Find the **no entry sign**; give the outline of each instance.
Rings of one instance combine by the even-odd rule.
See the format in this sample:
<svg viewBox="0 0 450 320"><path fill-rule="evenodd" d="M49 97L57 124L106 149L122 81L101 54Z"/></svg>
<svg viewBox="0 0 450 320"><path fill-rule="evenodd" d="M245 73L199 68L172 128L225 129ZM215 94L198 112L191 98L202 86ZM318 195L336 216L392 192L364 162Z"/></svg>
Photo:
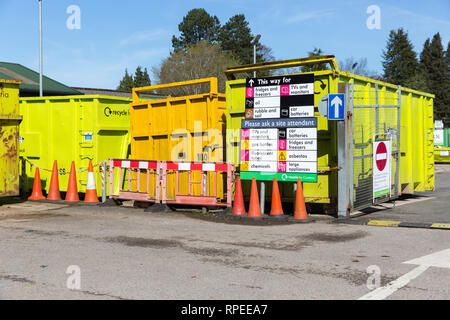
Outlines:
<svg viewBox="0 0 450 320"><path fill-rule="evenodd" d="M387 148L385 142L382 141L378 143L378 145L375 154L376 165L379 171L383 171L385 169L387 162L388 155L387 154Z"/></svg>
<svg viewBox="0 0 450 320"><path fill-rule="evenodd" d="M376 198L381 196L390 195L391 185L391 141L376 141L373 145L373 151L374 149L373 158L373 197Z"/></svg>

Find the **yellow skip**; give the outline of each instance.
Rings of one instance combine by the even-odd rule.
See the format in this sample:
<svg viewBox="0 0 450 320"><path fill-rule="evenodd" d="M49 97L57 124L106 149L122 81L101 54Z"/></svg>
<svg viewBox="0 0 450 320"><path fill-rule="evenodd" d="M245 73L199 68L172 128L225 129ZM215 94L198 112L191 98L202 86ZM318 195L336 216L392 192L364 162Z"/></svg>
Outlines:
<svg viewBox="0 0 450 320"><path fill-rule="evenodd" d="M450 229L450 224L444 223L434 223L429 227L434 228L439 228Z"/></svg>
<svg viewBox="0 0 450 320"><path fill-rule="evenodd" d="M388 221L376 220L372 220L368 222L367 225L376 226L383 226L392 227L396 227L402 222L398 221Z"/></svg>

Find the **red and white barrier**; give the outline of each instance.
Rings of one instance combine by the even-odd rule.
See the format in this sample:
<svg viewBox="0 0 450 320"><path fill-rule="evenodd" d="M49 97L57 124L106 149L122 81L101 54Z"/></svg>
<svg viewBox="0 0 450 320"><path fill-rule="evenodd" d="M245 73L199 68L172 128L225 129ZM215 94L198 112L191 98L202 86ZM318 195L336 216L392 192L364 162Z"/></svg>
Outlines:
<svg viewBox="0 0 450 320"><path fill-rule="evenodd" d="M232 199L232 187L234 175L234 164L226 163L206 163L184 162L161 161L110 159L109 164L110 168L109 173L109 178L110 198L124 200L134 200L159 203L200 205L205 206L224 206L231 207ZM226 202L218 201L217 194L217 173L226 173L227 179ZM169 199L167 189L168 173L176 173L176 183L175 198ZM179 174L182 172L188 172L188 195L181 195L179 192ZM212 194L208 194L206 186L207 174L208 172L212 173L213 190ZM114 180L114 169L119 169L119 192L115 194L114 187L116 184ZM201 184L201 195L192 195L191 184ZM201 182L193 182L190 175L194 172L201 172ZM123 190L122 181L127 171L127 182L128 186L127 190ZM141 176L146 178L147 181L145 190L141 190ZM150 188L150 180L155 182L154 188ZM133 190L132 185L135 181L137 187ZM132 179L132 170L135 174L136 179ZM154 189L154 194L150 194L150 189Z"/></svg>

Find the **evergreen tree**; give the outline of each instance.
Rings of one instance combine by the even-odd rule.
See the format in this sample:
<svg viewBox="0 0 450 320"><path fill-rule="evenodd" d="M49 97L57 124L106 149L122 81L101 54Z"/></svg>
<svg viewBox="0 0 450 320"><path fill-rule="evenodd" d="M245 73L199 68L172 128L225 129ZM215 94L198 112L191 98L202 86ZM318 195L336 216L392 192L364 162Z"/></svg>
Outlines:
<svg viewBox="0 0 450 320"><path fill-rule="evenodd" d="M218 18L207 13L204 8L190 10L178 26L178 28L181 33L179 38L172 36L172 45L175 50L181 49L185 50L189 45L197 43L201 41L207 41L211 43L217 43L219 30L220 30L220 23Z"/></svg>
<svg viewBox="0 0 450 320"><path fill-rule="evenodd" d="M412 45L408 38L407 32L406 32L401 28L396 31L391 29L386 48L383 52L382 58L383 58L384 80L391 83L406 86L408 79L415 77L418 70L418 61Z"/></svg>
<svg viewBox="0 0 450 320"><path fill-rule="evenodd" d="M435 94L434 105L434 115L435 119L442 120L450 116L450 94L449 96L450 84L448 58L443 48L441 38L439 33L436 33L431 40L427 39L424 45L423 52L422 50L420 64L427 82L429 91Z"/></svg>
<svg viewBox="0 0 450 320"><path fill-rule="evenodd" d="M129 75L127 69L125 70L125 74L123 78L120 82L119 86L117 88L118 91L122 91L131 92L133 87L134 87L134 83L133 76Z"/></svg>
<svg viewBox="0 0 450 320"><path fill-rule="evenodd" d="M138 66L135 72L134 81L134 87L140 87L149 86L151 85L151 81L146 67L143 72L141 66Z"/></svg>
<svg viewBox="0 0 450 320"><path fill-rule="evenodd" d="M224 51L230 53L239 61L243 64L249 64L253 63L254 57L254 38L249 27L249 23L245 19L244 14L239 14L230 18L226 24L220 29L219 38L219 43ZM262 55L257 52L257 60L259 63L262 59ZM259 41L257 43L258 46Z"/></svg>

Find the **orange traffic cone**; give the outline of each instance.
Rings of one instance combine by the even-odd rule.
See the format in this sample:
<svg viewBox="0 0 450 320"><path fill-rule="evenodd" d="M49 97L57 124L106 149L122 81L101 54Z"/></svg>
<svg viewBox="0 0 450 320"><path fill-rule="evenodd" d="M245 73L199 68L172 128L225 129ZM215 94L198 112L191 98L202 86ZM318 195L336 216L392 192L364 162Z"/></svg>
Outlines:
<svg viewBox="0 0 450 320"><path fill-rule="evenodd" d="M27 199L32 200L44 200L47 199L43 196L42 191L40 177L39 168L36 168L34 181L32 193L30 197Z"/></svg>
<svg viewBox="0 0 450 320"><path fill-rule="evenodd" d="M84 203L98 203L99 201L97 195L95 177L93 170L93 166L91 160L89 160L89 164L87 182L85 197Z"/></svg>
<svg viewBox="0 0 450 320"><path fill-rule="evenodd" d="M243 193L241 183L240 176L237 176L236 183L235 196L232 213L234 215L245 215L246 213L244 204Z"/></svg>
<svg viewBox="0 0 450 320"><path fill-rule="evenodd" d="M70 173L68 186L65 201L68 202L78 202L79 200L77 188L75 165L74 161L72 161Z"/></svg>
<svg viewBox="0 0 450 320"><path fill-rule="evenodd" d="M273 179L272 198L272 202L270 216L278 217L283 216L284 212L283 213L279 190L277 180L276 178Z"/></svg>
<svg viewBox="0 0 450 320"><path fill-rule="evenodd" d="M259 202L258 192L257 187L256 180L253 176L252 181L251 192L249 209L248 213L248 217L255 218L262 218Z"/></svg>
<svg viewBox="0 0 450 320"><path fill-rule="evenodd" d="M54 162L51 179L50 183L49 192L47 198L47 200L62 200L61 197L59 189L58 169L57 166L57 160L54 161Z"/></svg>
<svg viewBox="0 0 450 320"><path fill-rule="evenodd" d="M300 177L297 182L296 200L295 204L294 219L302 220L307 219L308 219L308 215L306 209L302 187L301 181Z"/></svg>

